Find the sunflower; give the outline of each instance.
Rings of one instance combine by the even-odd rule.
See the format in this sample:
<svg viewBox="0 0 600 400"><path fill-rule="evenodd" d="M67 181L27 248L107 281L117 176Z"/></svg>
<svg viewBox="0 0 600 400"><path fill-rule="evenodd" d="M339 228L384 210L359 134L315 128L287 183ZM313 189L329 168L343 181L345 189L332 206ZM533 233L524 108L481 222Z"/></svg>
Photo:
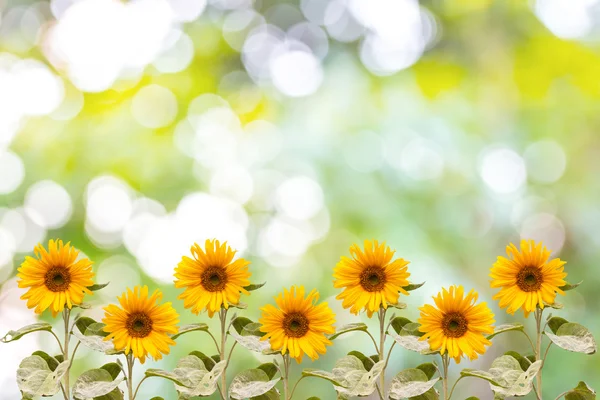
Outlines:
<svg viewBox="0 0 600 400"><path fill-rule="evenodd" d="M407 270L408 261L401 258L391 261L394 253L385 243L380 244L376 241L364 240L364 252L355 244L349 249L353 258L342 257L334 270L334 287L339 288L346 287L336 298L343 299L343 308L350 308L351 313L358 314L364 307L370 318L374 312L379 311L380 307L387 308L387 304L396 304L400 293L409 294L403 287L409 285L408 278L410 274Z"/></svg>
<svg viewBox="0 0 600 400"><path fill-rule="evenodd" d="M440 350L441 355L447 352L458 364L463 354L472 360L485 353L485 345L490 346L491 342L483 335L493 333L494 315L484 302L476 305L478 294L472 289L465 297L463 286L451 286L448 291L442 287L442 292L433 298L437 307L427 304L420 308L419 331L424 333L420 340L428 340L431 350Z"/></svg>
<svg viewBox="0 0 600 400"><path fill-rule="evenodd" d="M492 278L491 288L503 288L492 299L499 299L499 307L506 308L508 313L512 314L520 308L524 311L526 317L539 306L542 310L545 304L553 304L557 293L564 294L560 287L566 284L564 278L568 275L564 271L565 262L557 258L550 259L550 253L541 242L536 244L533 240L521 240L519 251L512 242L506 249L509 258L499 256L491 269L490 277Z"/></svg>
<svg viewBox="0 0 600 400"><path fill-rule="evenodd" d="M286 290L275 299L277 307L269 304L262 308L262 317L258 320L262 324L260 331L266 333L260 340L270 339L271 349L280 350L282 354L287 353L299 363L305 353L313 360L317 359L319 354L325 354L327 345L333 344L324 336L335 332L333 325L335 321L335 315L325 302L316 306L319 296L318 291L312 290L305 298L305 290L303 286L296 287L292 286L290 290Z"/></svg>
<svg viewBox="0 0 600 400"><path fill-rule="evenodd" d="M179 331L176 325L179 321L179 316L170 303L158 304L162 297L162 293L158 289L149 297L147 286L140 287L136 286L133 290L129 289L118 298L121 307L111 304L104 308L105 316L102 321L106 326L102 329L108 333L104 340L113 339L115 350L124 350L126 354L133 352L133 356L137 358L144 364L146 356L150 354L154 360L162 359L162 354L168 354L170 350L168 346L176 344L167 334L175 334Z"/></svg>
<svg viewBox="0 0 600 400"><path fill-rule="evenodd" d="M251 274L248 270L249 262L242 258L233 261L236 251L232 250L225 242L221 244L218 240L206 240L204 250L196 243L190 248L194 259L185 256L175 269L175 287L179 288L186 287L185 291L177 298L184 300L184 307L191 308L196 315L205 308L211 317L223 306L226 310L230 304L238 304L241 294L250 294L244 287L250 284L249 278Z"/></svg>
<svg viewBox="0 0 600 400"><path fill-rule="evenodd" d="M66 307L70 309L75 305L82 304L84 294L93 294L87 287L93 285L92 262L86 258L76 261L79 251L70 245L70 242L64 245L62 240L50 240L48 246L48 252L40 243L34 248L35 258L27 256L18 270L18 287L30 289L20 297L26 299L28 308L36 307L35 312L40 314L49 307L54 317Z"/></svg>

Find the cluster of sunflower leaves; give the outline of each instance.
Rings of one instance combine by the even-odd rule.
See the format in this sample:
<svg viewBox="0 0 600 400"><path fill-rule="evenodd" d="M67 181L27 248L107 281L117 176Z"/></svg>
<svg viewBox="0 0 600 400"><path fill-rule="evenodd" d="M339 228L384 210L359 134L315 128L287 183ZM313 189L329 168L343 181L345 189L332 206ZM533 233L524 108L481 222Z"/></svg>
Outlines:
<svg viewBox="0 0 600 400"><path fill-rule="evenodd" d="M332 372L304 368L301 379L310 378L324 379L332 384L338 399L369 396L378 390L377 384L387 366L387 360L381 360L379 355L366 355L358 351L352 351L336 362ZM471 377L487 381L496 399L527 395L532 391L534 379L541 369L543 363L533 355L522 355L514 351L509 351L493 361L488 371L468 369L461 370L459 379ZM226 367L227 360L221 360L219 355L207 355L199 351L193 351L177 362L173 371L146 369L144 378L159 377L172 381L180 399L209 396L217 391L219 380ZM39 349L23 360L17 371L17 381L23 399L52 396L61 391L61 381L71 368L71 361L65 361L63 355L52 356ZM233 399L272 400L282 398L276 385L283 379L282 367L274 356L272 361L238 373L229 384L228 396ZM73 398L77 400L124 400L124 392L118 387L126 378L123 363L117 358L99 368L86 371L76 379L72 387ZM443 378L436 362L432 361L398 372L389 384L388 399L436 400L441 396L435 387ZM595 354L596 344L590 331L581 325L550 314L546 320L544 335L550 340L550 344L571 352ZM428 342L419 340L423 334L419 330L419 324L393 313L387 322L386 337L392 339L394 344L426 356L438 356L440 351L431 351ZM77 315L68 333L78 339L78 344L107 355L122 356L123 351L116 351L111 340L105 340L107 333L103 331L104 324L85 316ZM264 355L276 355L281 352L272 350L268 340L261 340L260 324L233 313L227 334L245 349ZM8 333L0 340L4 343L15 341L32 332L48 331L54 335L52 324L39 322ZM592 400L596 398L595 391L584 382L580 382L576 387L561 394L557 399L564 396L566 400ZM353 332L369 332L365 323L352 323L339 328L327 338L332 341L343 335ZM173 341L190 332L210 332L207 324L198 323L183 326L172 337ZM488 339L507 332L525 332L525 326L519 323L498 325ZM101 290L106 284L98 284L88 288L93 291ZM397 310L406 308L405 303L389 305ZM562 309L562 305L555 303L547 306L554 309ZM579 286L568 284L560 289L570 290ZM416 284L404 289L415 290L424 284ZM89 309L90 305L84 303L73 307ZM245 305L241 303L234 308L245 309ZM251 287L258 290L264 284ZM150 400L162 400L158 396ZM307 400L319 400L316 396ZM475 396L466 400L477 400Z"/></svg>

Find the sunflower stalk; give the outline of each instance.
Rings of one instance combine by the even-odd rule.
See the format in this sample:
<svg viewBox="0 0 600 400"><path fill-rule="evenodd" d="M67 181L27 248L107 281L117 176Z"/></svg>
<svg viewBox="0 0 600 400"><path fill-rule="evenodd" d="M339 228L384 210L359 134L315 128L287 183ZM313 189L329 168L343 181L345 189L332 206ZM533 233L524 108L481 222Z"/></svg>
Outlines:
<svg viewBox="0 0 600 400"><path fill-rule="evenodd" d="M133 385L133 375L134 357L132 352L130 352L126 357L127 369L127 374L126 378L128 393L128 399L130 400L134 400Z"/></svg>
<svg viewBox="0 0 600 400"><path fill-rule="evenodd" d="M381 307L378 313L380 329L380 333L379 356L379 361L385 360L385 340L386 336L385 327L385 319L386 309ZM387 365L385 365L380 375L380 381L379 385L380 389L380 396L384 399L386 398L385 391L386 393L385 384L385 372Z"/></svg>
<svg viewBox="0 0 600 400"><path fill-rule="evenodd" d="M442 370L443 374L442 376L443 398L444 400L448 400L450 399L448 389L448 373L450 361L450 359L447 352L446 353L442 355Z"/></svg>
<svg viewBox="0 0 600 400"><path fill-rule="evenodd" d="M290 400L291 398L289 394L289 375L290 363L291 359L289 353L287 353L283 356L284 372L282 378L283 378L284 398L284 400Z"/></svg>
<svg viewBox="0 0 600 400"><path fill-rule="evenodd" d="M537 307L535 312L536 328L536 343L535 354L536 360L542 360L542 354L541 350L542 344L542 318L543 310ZM536 393L538 400L542 400L543 393L542 386L542 376L543 360L542 362L542 366L536 376L536 383L537 389Z"/></svg>
<svg viewBox="0 0 600 400"><path fill-rule="evenodd" d="M226 333L227 325L227 309L222 308L219 312L220 323L221 331L221 344L219 349L220 353L220 360L225 360L227 364L225 366L220 378L221 382L220 389L222 398L227 400L228 396L226 374L227 367L229 363L229 359L226 359L226 351L227 331Z"/></svg>
<svg viewBox="0 0 600 400"><path fill-rule="evenodd" d="M65 331L64 344L62 347L64 360L65 362L69 360L69 351L70 331L69 327L70 313L70 309L66 307L63 311L64 331ZM67 371L64 376L64 393L66 400L70 400L70 383L69 378L71 365L69 364Z"/></svg>

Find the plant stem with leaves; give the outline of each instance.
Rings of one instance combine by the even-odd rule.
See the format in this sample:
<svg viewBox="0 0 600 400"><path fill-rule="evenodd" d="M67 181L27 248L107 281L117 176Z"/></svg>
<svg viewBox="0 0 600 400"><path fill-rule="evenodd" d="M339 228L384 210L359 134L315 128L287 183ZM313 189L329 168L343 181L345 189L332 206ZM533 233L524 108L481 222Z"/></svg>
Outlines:
<svg viewBox="0 0 600 400"><path fill-rule="evenodd" d="M229 361L226 357L226 352L227 330L226 325L227 313L227 309L222 308L219 312L220 324L221 340L221 344L219 349L220 361L226 361L227 363L222 373L220 378L221 382L220 389L221 393L221 397L226 400L228 398L227 383L226 376L226 372Z"/></svg>
<svg viewBox="0 0 600 400"><path fill-rule="evenodd" d="M380 329L380 343L378 348L379 352L379 361L385 360L385 341L386 337L385 326L385 321L386 309L380 308L378 313ZM381 398L385 399L385 366L380 375L379 390L380 390L379 394Z"/></svg>
<svg viewBox="0 0 600 400"><path fill-rule="evenodd" d="M69 361L69 350L70 332L69 325L70 313L70 309L66 308L63 310L64 332L64 343L62 348L63 352L63 362ZM65 374L64 379L64 394L66 399L70 400L70 383L69 379L70 371L70 365Z"/></svg>
<svg viewBox="0 0 600 400"><path fill-rule="evenodd" d="M542 318L543 310L537 308L535 312L536 328L536 339L535 356L536 360L542 360L541 348L542 342ZM537 390L536 392L538 400L542 400L542 376L543 360L542 362L542 366L536 376L536 380Z"/></svg>

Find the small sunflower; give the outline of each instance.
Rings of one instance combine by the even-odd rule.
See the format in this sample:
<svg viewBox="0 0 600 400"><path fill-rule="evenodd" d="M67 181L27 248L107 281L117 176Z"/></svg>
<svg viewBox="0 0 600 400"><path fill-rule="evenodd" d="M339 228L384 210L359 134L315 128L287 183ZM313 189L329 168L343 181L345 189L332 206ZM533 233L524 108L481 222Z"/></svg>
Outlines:
<svg viewBox="0 0 600 400"><path fill-rule="evenodd" d="M178 298L184 300L184 306L191 309L196 315L205 308L211 317L223 307L227 309L230 304L239 304L241 293L250 294L244 287L250 284L249 278L251 274L248 269L249 261L242 258L233 261L236 251L232 250L225 242L221 244L218 240L206 240L204 250L196 243L190 248L194 259L185 256L175 269L175 287L179 288L186 287L184 291Z"/></svg>
<svg viewBox="0 0 600 400"><path fill-rule="evenodd" d="M82 304L84 294L93 294L87 287L93 285L92 262L86 258L76 261L79 251L70 245L70 242L64 245L62 240L49 240L48 251L39 243L34 249L36 258L27 256L18 270L18 287L30 289L20 297L26 299L28 308L35 308L35 312L40 314L49 307L54 317L66 307L70 309L75 305Z"/></svg>
<svg viewBox="0 0 600 400"><path fill-rule="evenodd" d="M335 315L325 302L316 306L319 296L318 291L312 290L305 298L305 290L303 286L296 287L292 286L290 290L286 290L275 299L277 307L269 304L262 308L262 317L258 320L262 324L260 331L266 333L261 340L270 340L272 350L281 350L282 355L287 353L299 363L305 353L313 360L317 359L320 354L325 354L327 345L333 344L324 336L335 332L333 325L335 321Z"/></svg>
<svg viewBox="0 0 600 400"><path fill-rule="evenodd" d="M132 351L134 356L144 363L146 357L149 353L155 361L162 358L162 354L170 354L169 346L176 344L168 335L178 333L177 324L179 320L179 316L170 303L158 304L162 297L162 293L157 289L150 297L147 286L140 287L136 286L133 290L129 289L118 298L121 307L111 304L104 308L105 316L102 321L106 326L102 329L108 333L104 340L112 339L116 350L124 350L127 355Z"/></svg>
<svg viewBox="0 0 600 400"><path fill-rule="evenodd" d="M463 354L472 360L485 353L485 345L490 346L491 342L483 335L493 333L494 315L484 302L477 304L478 294L472 289L465 298L463 286L451 286L447 291L444 287L441 292L433 298L437 307L427 304L420 308L419 331L425 333L419 340L428 340L431 350L440 350L441 355L447 352L458 364Z"/></svg>
<svg viewBox="0 0 600 400"><path fill-rule="evenodd" d="M407 270L408 261L401 258L391 261L395 252L383 243L373 242L365 239L364 246L364 253L355 243L350 249L352 259L343 256L334 269L334 287L339 288L346 287L336 298L343 299L343 308L350 308L351 313L358 314L363 307L367 311L369 318L374 313L379 311L380 307L387 308L387 304L396 304L400 293L408 295L407 291L402 288L409 284L408 279L410 274Z"/></svg>
<svg viewBox="0 0 600 400"><path fill-rule="evenodd" d="M568 275L564 271L565 262L558 258L550 259L550 253L541 242L536 244L533 240L521 240L519 251L512 242L506 249L509 258L499 256L491 269L490 277L492 278L491 288L502 288L493 298L495 300L499 299L499 307L506 308L508 313L512 314L520 308L524 311L526 317L539 306L542 310L545 304L554 304L557 293L564 294L560 287L566 284L564 278Z"/></svg>

